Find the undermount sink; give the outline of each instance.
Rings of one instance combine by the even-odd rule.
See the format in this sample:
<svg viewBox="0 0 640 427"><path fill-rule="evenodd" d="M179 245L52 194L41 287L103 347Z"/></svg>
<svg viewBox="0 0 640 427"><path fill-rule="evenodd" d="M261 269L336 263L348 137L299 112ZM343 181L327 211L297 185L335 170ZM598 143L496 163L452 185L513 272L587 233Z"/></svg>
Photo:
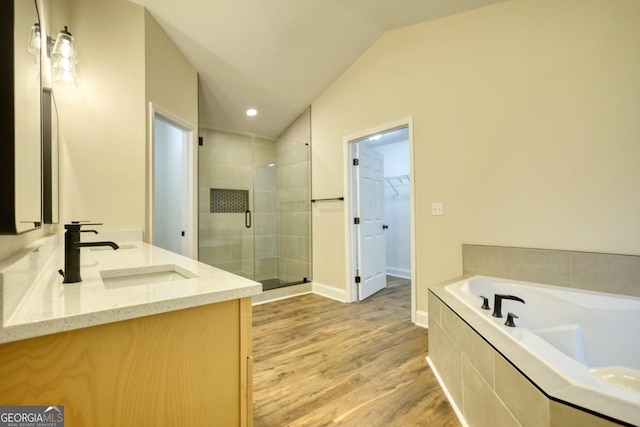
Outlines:
<svg viewBox="0 0 640 427"><path fill-rule="evenodd" d="M109 289L169 282L198 278L199 276L192 272L174 264L168 264L166 265L159 265L131 268L109 270L105 270L100 272L105 287Z"/></svg>

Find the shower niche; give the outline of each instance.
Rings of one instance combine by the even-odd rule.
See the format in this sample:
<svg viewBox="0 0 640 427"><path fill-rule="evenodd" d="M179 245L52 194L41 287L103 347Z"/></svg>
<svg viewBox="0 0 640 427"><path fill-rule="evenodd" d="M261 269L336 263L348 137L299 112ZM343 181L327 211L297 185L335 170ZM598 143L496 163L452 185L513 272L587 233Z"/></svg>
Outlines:
<svg viewBox="0 0 640 427"><path fill-rule="evenodd" d="M311 265L310 144L310 115L306 111L275 140L246 134L237 134L211 129L201 129L202 145L199 149L199 260L215 267L261 282L264 290L268 290L310 281Z"/></svg>

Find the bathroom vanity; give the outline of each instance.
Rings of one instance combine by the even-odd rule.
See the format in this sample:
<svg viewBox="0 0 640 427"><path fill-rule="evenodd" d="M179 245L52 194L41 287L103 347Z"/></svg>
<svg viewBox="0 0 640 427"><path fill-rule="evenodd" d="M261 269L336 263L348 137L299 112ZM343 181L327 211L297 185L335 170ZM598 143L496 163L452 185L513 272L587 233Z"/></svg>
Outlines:
<svg viewBox="0 0 640 427"><path fill-rule="evenodd" d="M1 327L0 335L0 405L64 405L66 425L203 425L230 426L251 425L251 296L262 292L259 284L142 242L137 233L101 233L97 238L116 241L121 248L116 251L104 247L82 248L82 283L63 284L58 270L65 264L62 234L44 238L0 266Z"/></svg>

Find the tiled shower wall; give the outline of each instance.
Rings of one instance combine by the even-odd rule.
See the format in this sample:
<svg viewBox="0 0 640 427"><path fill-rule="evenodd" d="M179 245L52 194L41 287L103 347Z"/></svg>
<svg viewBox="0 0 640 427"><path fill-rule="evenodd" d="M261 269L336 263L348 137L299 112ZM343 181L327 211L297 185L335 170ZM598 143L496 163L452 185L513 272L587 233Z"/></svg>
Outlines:
<svg viewBox="0 0 640 427"><path fill-rule="evenodd" d="M199 135L203 137L203 145L199 149L199 231L199 260L239 275L253 279L255 260L255 280L278 279L285 282L299 282L310 278L311 265L310 218L310 110L306 110L275 140L202 128ZM252 228L245 228L245 213L210 213L210 192L211 188L249 190L249 202L253 217Z"/></svg>
<svg viewBox="0 0 640 427"><path fill-rule="evenodd" d="M310 280L311 262L311 253L310 177L310 152L311 124L310 109L306 109L277 139L278 178L278 206L279 210L278 223L280 232L278 245L279 253L279 259L278 266L280 279L289 282L299 282L306 278Z"/></svg>
<svg viewBox="0 0 640 427"><path fill-rule="evenodd" d="M262 277L256 277L257 280L275 277L277 265L277 218L275 202L276 188L276 172L265 165L275 161L275 144L272 140L208 129L201 129L200 134L203 139L203 144L199 149L199 257L201 261L245 277L253 278L254 268L254 253L253 228L245 228L245 213L211 213L209 200L211 188L249 190L249 206L253 213L253 224L256 228L255 257L256 267ZM254 157L257 166L256 173L255 202L254 206L253 171Z"/></svg>

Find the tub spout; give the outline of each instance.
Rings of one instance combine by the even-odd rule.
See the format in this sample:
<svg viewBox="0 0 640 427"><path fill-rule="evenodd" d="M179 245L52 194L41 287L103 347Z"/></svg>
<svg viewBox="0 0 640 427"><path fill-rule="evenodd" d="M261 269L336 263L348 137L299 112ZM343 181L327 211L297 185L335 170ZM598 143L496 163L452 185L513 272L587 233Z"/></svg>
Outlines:
<svg viewBox="0 0 640 427"><path fill-rule="evenodd" d="M502 304L503 299L518 301L524 304L525 302L524 300L516 296L511 295L499 294L495 294L494 301L494 310L491 316L501 318L503 317L501 312Z"/></svg>

